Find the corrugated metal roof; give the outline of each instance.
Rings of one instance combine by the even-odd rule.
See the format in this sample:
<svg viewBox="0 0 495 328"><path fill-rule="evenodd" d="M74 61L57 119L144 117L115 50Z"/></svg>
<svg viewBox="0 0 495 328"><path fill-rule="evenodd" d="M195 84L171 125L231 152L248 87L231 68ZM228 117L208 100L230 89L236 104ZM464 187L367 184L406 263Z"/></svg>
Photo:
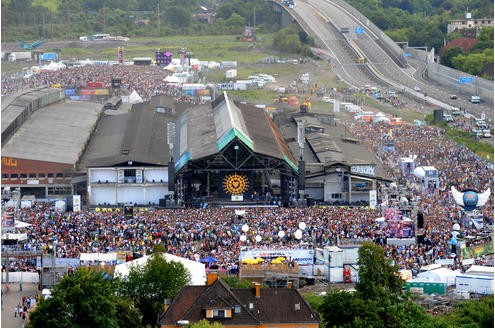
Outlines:
<svg viewBox="0 0 495 328"><path fill-rule="evenodd" d="M41 108L31 114L18 130L2 148L2 156L42 161L53 162L68 164L75 164L79 159L85 144L97 120L102 108L101 104L66 101Z"/></svg>
<svg viewBox="0 0 495 328"><path fill-rule="evenodd" d="M97 132L93 137L80 167L114 166L130 161L137 163L166 166L169 161L169 149L167 141L167 123L175 121L180 111L175 108L170 98L165 96L159 96L146 103L141 103L133 105L131 112L118 115L107 115L101 121Z"/></svg>

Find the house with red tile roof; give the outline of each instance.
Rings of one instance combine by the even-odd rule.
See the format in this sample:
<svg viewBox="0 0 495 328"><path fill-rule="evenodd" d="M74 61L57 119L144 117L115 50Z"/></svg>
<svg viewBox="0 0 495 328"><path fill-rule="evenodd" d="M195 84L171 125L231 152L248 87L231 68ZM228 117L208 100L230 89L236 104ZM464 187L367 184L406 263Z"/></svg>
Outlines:
<svg viewBox="0 0 495 328"><path fill-rule="evenodd" d="M249 328L285 327L290 328L318 328L320 321L319 316L303 298L296 288L287 288L260 288L259 284L254 284L253 288L232 288L228 285L214 273L209 273L206 286L185 286L171 302L166 302L163 312L159 315L158 322L161 328L177 327L205 319L211 322L217 322L226 327Z"/></svg>

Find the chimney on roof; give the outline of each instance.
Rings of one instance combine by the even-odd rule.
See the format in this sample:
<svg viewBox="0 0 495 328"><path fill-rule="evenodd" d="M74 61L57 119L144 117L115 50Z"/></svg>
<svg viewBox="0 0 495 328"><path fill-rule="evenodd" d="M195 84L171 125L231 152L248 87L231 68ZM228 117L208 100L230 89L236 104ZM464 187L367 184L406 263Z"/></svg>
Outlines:
<svg viewBox="0 0 495 328"><path fill-rule="evenodd" d="M256 298L260 298L260 284L255 282L253 283L255 290L255 296Z"/></svg>
<svg viewBox="0 0 495 328"><path fill-rule="evenodd" d="M210 286L218 280L218 273L215 271L211 271L207 273L207 286Z"/></svg>
<svg viewBox="0 0 495 328"><path fill-rule="evenodd" d="M170 306L171 302L171 300L172 299L168 298L164 300L163 308L163 312L166 312Z"/></svg>

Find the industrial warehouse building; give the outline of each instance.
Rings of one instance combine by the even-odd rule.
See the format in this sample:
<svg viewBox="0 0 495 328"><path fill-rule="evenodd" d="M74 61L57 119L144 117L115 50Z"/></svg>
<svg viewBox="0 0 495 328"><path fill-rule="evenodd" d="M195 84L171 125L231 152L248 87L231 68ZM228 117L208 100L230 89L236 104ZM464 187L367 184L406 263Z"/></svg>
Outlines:
<svg viewBox="0 0 495 328"><path fill-rule="evenodd" d="M12 108L2 107L2 135L10 131L7 141L2 140L2 186L19 187L22 195L34 195L38 198L81 196L83 206L91 207L132 205L149 206L215 204L222 205L256 203L289 206L318 202L330 204L376 202L376 191L380 182L389 182L385 172L374 156L359 141L347 136L344 127L328 114L285 112L274 114L242 102L233 100L225 92L211 103L199 105L181 104L166 96L153 97L151 101L122 107L118 110L104 110L103 105L94 103L66 101L59 89L45 88L10 101L13 105L24 99L24 120L10 119L4 122L4 111L11 112ZM33 111L33 97L52 99L44 102L42 106Z"/></svg>

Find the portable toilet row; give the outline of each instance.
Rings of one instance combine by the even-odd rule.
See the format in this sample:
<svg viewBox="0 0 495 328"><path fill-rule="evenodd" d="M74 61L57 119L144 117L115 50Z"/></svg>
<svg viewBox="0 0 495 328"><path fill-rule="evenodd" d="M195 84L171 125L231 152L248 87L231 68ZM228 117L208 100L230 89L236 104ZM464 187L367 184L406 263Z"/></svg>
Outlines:
<svg viewBox="0 0 495 328"><path fill-rule="evenodd" d="M406 290L411 293L428 294L435 294L442 295L446 294L447 290L447 283L443 282L434 281L418 278L420 279L411 279L406 282Z"/></svg>

